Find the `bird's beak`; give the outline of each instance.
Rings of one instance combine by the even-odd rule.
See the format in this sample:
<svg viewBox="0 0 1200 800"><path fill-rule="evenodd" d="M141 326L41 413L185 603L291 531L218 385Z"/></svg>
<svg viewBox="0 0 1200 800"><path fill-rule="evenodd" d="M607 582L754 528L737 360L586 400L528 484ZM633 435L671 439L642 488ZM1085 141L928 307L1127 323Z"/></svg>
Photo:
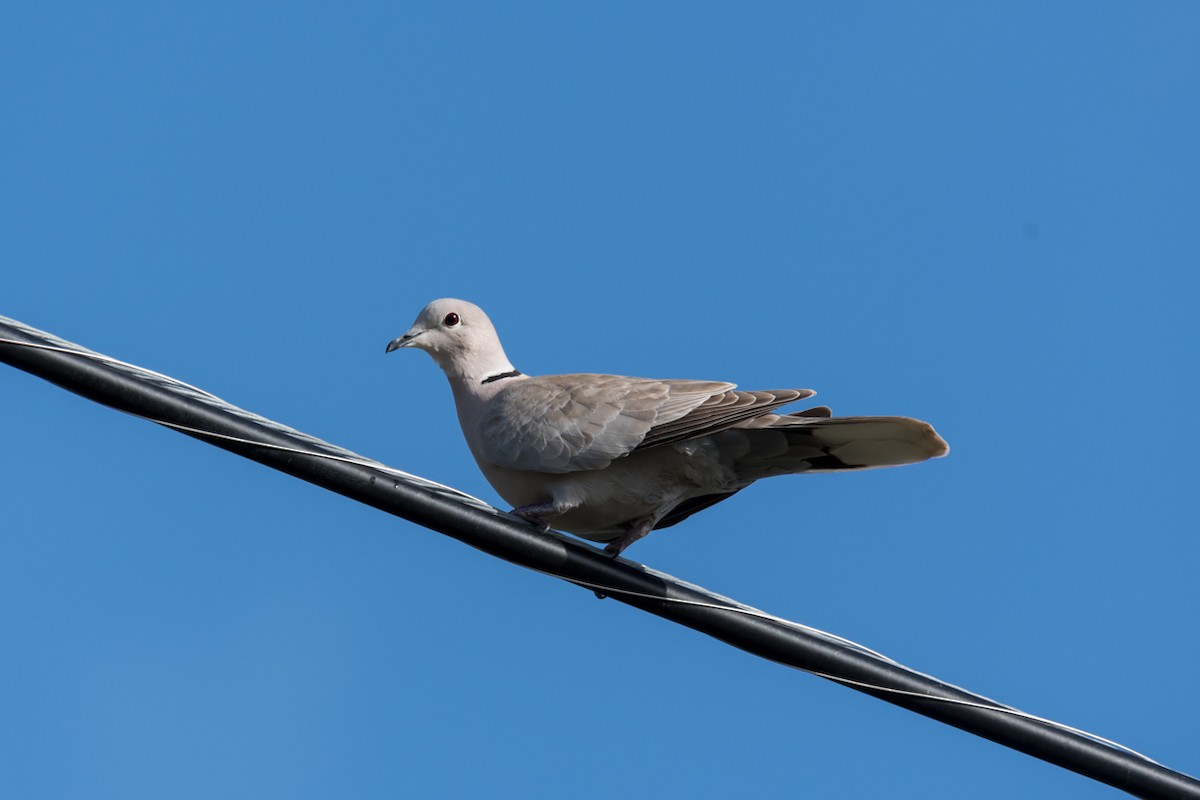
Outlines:
<svg viewBox="0 0 1200 800"><path fill-rule="evenodd" d="M389 353L397 349L410 346L416 338L426 331L413 328L400 337L389 342L385 352Z"/></svg>

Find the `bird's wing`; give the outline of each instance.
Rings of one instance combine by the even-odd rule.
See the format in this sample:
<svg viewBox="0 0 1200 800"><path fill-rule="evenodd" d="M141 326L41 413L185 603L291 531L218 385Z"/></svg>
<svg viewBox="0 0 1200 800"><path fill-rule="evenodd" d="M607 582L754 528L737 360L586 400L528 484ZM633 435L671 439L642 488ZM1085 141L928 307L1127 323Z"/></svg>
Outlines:
<svg viewBox="0 0 1200 800"><path fill-rule="evenodd" d="M730 383L705 381L644 379L610 375L579 374L535 377L513 383L494 396L474 424L473 434L480 456L489 462L508 469L552 473L600 469L637 449L676 442L722 430L813 393L808 390L787 390L776 392L737 392Z"/></svg>
<svg viewBox="0 0 1200 800"><path fill-rule="evenodd" d="M712 395L684 415L672 420L664 420L654 426L638 445L636 449L648 448L695 438L728 429L765 414L781 406L814 395L813 390L799 389L756 391L736 391L731 388Z"/></svg>

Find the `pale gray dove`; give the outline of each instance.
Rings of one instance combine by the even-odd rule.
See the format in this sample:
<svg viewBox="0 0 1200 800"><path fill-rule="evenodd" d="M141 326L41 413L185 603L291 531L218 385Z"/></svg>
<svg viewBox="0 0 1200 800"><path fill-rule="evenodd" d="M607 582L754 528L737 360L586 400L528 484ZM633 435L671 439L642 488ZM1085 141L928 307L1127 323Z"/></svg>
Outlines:
<svg viewBox="0 0 1200 800"><path fill-rule="evenodd" d="M779 407L815 394L807 389L744 392L725 382L647 379L597 374L527 376L515 369L506 356L491 321L477 305L453 298L430 302L406 333L387 344L387 352L411 346L430 353L449 379L465 439L484 476L517 515L545 530L552 526L606 545L613 557L654 529L667 527L734 494L760 478L783 474L838 471L910 464L946 454L948 447L928 423L905 417L834 417L826 406L786 415L774 413Z"/></svg>

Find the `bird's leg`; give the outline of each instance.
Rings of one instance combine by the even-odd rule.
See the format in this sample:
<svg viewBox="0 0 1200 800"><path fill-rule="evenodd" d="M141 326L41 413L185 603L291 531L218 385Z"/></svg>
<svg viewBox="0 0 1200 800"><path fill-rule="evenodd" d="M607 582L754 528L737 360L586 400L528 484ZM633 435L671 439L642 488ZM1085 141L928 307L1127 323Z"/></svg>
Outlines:
<svg viewBox="0 0 1200 800"><path fill-rule="evenodd" d="M547 517L559 513L560 509L553 502L527 505L514 508L510 513L521 518L535 526L542 532L548 531L550 527Z"/></svg>
<svg viewBox="0 0 1200 800"><path fill-rule="evenodd" d="M653 528L658 520L652 516L647 516L635 520L627 524L626 532L618 538L608 543L604 549L606 553L615 558L633 543L646 536Z"/></svg>

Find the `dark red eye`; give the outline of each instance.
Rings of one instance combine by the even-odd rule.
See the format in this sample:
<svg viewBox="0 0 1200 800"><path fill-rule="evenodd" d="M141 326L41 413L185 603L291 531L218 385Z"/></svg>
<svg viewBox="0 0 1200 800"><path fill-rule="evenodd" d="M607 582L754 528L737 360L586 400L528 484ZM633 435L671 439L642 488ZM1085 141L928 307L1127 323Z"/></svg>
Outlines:
<svg viewBox="0 0 1200 800"><path fill-rule="evenodd" d="M460 321L460 317L457 313L451 312L446 315L443 320L443 324L448 327L453 327L458 325Z"/></svg>

